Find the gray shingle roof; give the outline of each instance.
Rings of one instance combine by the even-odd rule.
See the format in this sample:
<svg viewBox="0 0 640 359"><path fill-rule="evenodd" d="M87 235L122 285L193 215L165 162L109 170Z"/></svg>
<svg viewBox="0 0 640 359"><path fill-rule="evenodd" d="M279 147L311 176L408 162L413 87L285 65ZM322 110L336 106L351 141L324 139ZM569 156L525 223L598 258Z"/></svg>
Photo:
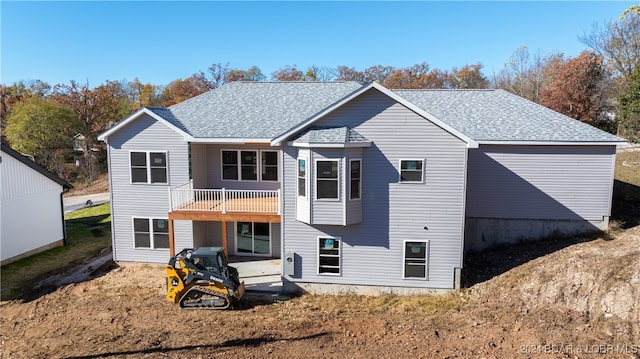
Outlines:
<svg viewBox="0 0 640 359"><path fill-rule="evenodd" d="M618 137L566 116L503 90L391 90L407 100L476 141L574 142L599 142L622 141Z"/></svg>
<svg viewBox="0 0 640 359"><path fill-rule="evenodd" d="M226 85L170 107L162 114L153 110L167 120L196 138L232 138L255 139L271 139L305 120L358 89L362 86L355 82L235 82Z"/></svg>
<svg viewBox="0 0 640 359"><path fill-rule="evenodd" d="M210 139L258 139L271 140L302 123L363 87L355 82L234 82L167 108L147 108L195 138ZM622 139L503 90L391 90L408 102L425 111L466 136L478 142L502 141L527 142L622 142ZM332 132L336 130L306 132L304 141L336 140L342 133Z"/></svg>
<svg viewBox="0 0 640 359"><path fill-rule="evenodd" d="M330 143L334 144L357 143L364 143L371 142L354 130L346 126L341 127L323 128L313 128L309 129L294 139L294 142L301 143Z"/></svg>

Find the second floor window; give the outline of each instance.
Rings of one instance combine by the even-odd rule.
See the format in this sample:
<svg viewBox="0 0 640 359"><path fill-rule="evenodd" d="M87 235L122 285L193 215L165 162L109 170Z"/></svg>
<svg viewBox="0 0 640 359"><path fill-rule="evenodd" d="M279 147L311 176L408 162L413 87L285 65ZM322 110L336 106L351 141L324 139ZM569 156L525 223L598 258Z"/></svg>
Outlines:
<svg viewBox="0 0 640 359"><path fill-rule="evenodd" d="M424 174L424 170L423 166L424 160L400 160L400 182L413 183L422 183L424 180L423 176Z"/></svg>
<svg viewBox="0 0 640 359"><path fill-rule="evenodd" d="M339 162L336 160L318 160L316 163L316 199L339 199L339 172L338 167Z"/></svg>
<svg viewBox="0 0 640 359"><path fill-rule="evenodd" d="M360 199L361 193L361 160L350 160L350 199Z"/></svg>
<svg viewBox="0 0 640 359"><path fill-rule="evenodd" d="M168 183L167 158L167 152L130 152L130 165L131 183L159 183L164 184Z"/></svg>
<svg viewBox="0 0 640 359"><path fill-rule="evenodd" d="M222 179L232 181L259 181L278 181L278 151L241 150L221 150L222 174ZM257 177L260 173L260 178Z"/></svg>
<svg viewBox="0 0 640 359"><path fill-rule="evenodd" d="M307 176L306 163L306 159L298 159L298 196L301 197L306 197L306 184Z"/></svg>

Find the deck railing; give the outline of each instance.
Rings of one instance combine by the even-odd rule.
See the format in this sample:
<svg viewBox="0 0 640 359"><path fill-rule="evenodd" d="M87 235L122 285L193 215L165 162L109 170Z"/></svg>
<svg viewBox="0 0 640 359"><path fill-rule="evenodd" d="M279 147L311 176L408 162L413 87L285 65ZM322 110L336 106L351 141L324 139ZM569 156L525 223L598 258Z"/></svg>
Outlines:
<svg viewBox="0 0 640 359"><path fill-rule="evenodd" d="M233 212L266 213L275 213L280 214L280 190L232 190L223 188L221 189L193 189L191 182L170 189L171 211L212 211L224 213Z"/></svg>

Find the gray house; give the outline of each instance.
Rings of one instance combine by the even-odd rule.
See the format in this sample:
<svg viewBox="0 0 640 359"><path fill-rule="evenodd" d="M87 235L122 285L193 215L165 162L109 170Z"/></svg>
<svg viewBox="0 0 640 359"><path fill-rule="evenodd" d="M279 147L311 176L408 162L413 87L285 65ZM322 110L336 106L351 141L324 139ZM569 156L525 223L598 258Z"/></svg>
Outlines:
<svg viewBox="0 0 640 359"><path fill-rule="evenodd" d="M283 258L282 278L286 289L325 292L421 292L457 288L464 252L506 242L538 238L554 233L571 233L607 228L610 211L616 145L624 140L501 90L390 90L376 83L363 86L352 82L282 82L277 83L235 82L168 108L144 108L100 136L108 145L111 190L114 261L166 262L177 249L221 244L233 255Z"/></svg>

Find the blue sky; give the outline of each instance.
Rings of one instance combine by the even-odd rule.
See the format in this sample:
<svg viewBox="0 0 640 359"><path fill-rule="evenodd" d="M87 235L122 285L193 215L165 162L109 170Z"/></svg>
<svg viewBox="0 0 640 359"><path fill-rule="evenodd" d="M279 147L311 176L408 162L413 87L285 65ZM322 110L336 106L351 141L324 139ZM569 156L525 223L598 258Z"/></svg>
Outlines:
<svg viewBox="0 0 640 359"><path fill-rule="evenodd" d="M164 85L178 78L185 78L200 70L205 71L213 63L228 63L231 68L246 69L256 64L266 75L281 67L296 64L300 70L313 65L332 67L346 65L360 70L378 64L400 67L426 62L433 68L444 70L480 62L486 75L499 71L516 48L525 45L532 52L549 53L557 50L574 57L587 48L578 39L578 35L591 30L592 26L619 17L622 11L634 3L621 1L521 2L496 1L450 2L419 1L409 2L243 2L198 1L194 2L111 1L107 2L28 2L2 0L0 4L1 35L0 42L0 83L8 84L21 80L42 80L52 85L76 80L96 86L108 80L132 80L137 77L144 83Z"/></svg>

